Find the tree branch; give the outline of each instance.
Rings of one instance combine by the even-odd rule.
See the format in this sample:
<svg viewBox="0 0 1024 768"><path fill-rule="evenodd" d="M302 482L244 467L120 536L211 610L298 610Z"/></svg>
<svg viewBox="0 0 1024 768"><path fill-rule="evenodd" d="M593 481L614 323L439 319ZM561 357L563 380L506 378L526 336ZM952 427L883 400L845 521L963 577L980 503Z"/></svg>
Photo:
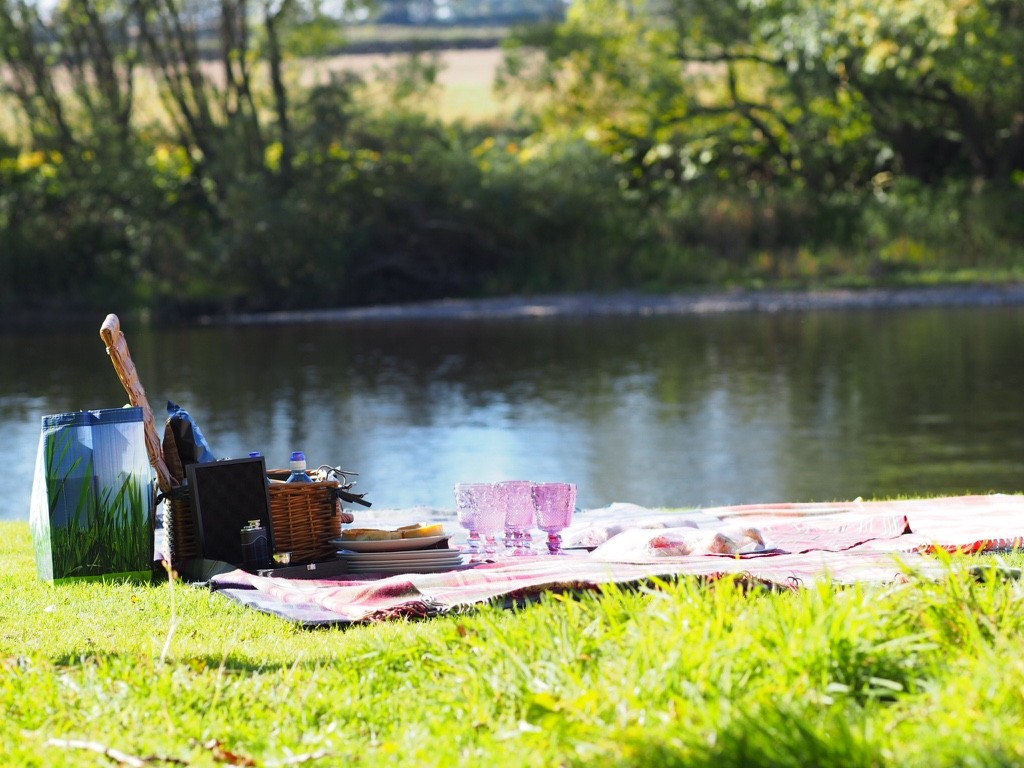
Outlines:
<svg viewBox="0 0 1024 768"><path fill-rule="evenodd" d="M787 66L786 60L779 58L773 58L751 52L720 51L712 53L708 52L694 54L678 49L674 58L680 61L687 63L714 64L747 63L756 63L774 68L786 70Z"/></svg>
<svg viewBox="0 0 1024 768"><path fill-rule="evenodd" d="M267 36L268 62L278 123L282 152L280 162L282 182L287 186L291 183L293 160L293 140L289 114L288 96L283 77L283 58L278 25L294 0L282 0L276 11L272 10L270 0L265 5L265 29Z"/></svg>
<svg viewBox="0 0 1024 768"><path fill-rule="evenodd" d="M741 99L738 92L738 85L733 61L727 65L727 82L731 99L736 110L762 134L770 147L786 164L790 171L794 170L794 156L783 147L781 139L775 135L774 130L763 120L755 114L754 105L748 103Z"/></svg>

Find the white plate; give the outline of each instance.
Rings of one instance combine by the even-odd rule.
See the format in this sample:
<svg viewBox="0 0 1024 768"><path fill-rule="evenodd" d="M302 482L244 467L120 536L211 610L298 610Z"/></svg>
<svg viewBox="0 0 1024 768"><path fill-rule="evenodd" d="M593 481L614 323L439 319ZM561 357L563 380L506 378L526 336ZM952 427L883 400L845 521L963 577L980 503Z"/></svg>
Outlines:
<svg viewBox="0 0 1024 768"><path fill-rule="evenodd" d="M436 536L407 538L403 539L393 539L377 541L362 541L340 538L329 539L330 543L354 552L381 552L414 551L429 547L450 538L450 533Z"/></svg>
<svg viewBox="0 0 1024 768"><path fill-rule="evenodd" d="M369 560L354 560L343 556L339 558L345 563L346 568L405 568L423 565L433 566L458 564L462 562L461 556L451 557L441 557L417 559L391 559Z"/></svg>
<svg viewBox="0 0 1024 768"><path fill-rule="evenodd" d="M406 552L398 553L382 552L364 555L354 554L343 552L338 552L338 558L347 562L359 565L370 565L383 563L422 562L445 562L449 560L458 560L463 554L455 550L428 549L421 552Z"/></svg>
<svg viewBox="0 0 1024 768"><path fill-rule="evenodd" d="M434 573L448 571L463 568L466 564L461 558L453 562L442 564L420 563L387 566L381 565L364 565L346 564L346 571L351 574L368 574L372 573L385 574L418 573Z"/></svg>
<svg viewBox="0 0 1024 768"><path fill-rule="evenodd" d="M429 573L450 570L463 567L467 562L460 550L430 549L408 552L382 553L361 553L339 552L338 556L344 563L347 572L352 574L369 573Z"/></svg>
<svg viewBox="0 0 1024 768"><path fill-rule="evenodd" d="M338 555L353 560L420 560L424 558L439 557L457 557L462 554L462 549L431 549L414 549L397 552L355 552L345 549L338 549Z"/></svg>

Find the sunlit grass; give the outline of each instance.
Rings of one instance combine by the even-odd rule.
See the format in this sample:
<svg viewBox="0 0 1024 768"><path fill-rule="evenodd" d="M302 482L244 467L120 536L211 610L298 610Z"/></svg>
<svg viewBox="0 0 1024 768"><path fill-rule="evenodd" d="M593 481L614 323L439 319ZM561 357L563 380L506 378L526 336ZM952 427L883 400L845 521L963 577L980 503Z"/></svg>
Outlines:
<svg viewBox="0 0 1024 768"><path fill-rule="evenodd" d="M509 31L508 26L496 25L451 26L381 25L353 25L345 28L345 39L347 44L358 47L365 47L369 45L399 45L412 47L418 44L433 47L461 45L468 40L496 40L505 37Z"/></svg>
<svg viewBox="0 0 1024 768"><path fill-rule="evenodd" d="M429 93L421 94L422 98L413 99L412 105L430 116L449 122L457 120L472 122L483 122L508 116L514 107L515 101L500 99L494 91L495 72L501 61L501 50L491 49L441 51L436 54L439 67L437 82ZM293 62L292 72L301 72L300 86L307 86L313 82L323 82L332 74L351 72L363 78L367 83L369 96L379 104L389 104L391 93L390 83L395 79L393 73L411 59L410 53L343 55L303 63L300 67Z"/></svg>
<svg viewBox="0 0 1024 768"><path fill-rule="evenodd" d="M686 578L656 590L607 590L602 596L554 597L514 612L490 608L465 616L312 632L238 606L204 589L182 585L42 584L35 576L27 525L4 522L0 527L0 708L0 762L9 765L100 765L104 760L78 741L144 758L157 756L190 764L226 763L227 752L265 766L308 757L307 764L541 765L1012 765L1024 759L1024 664L1018 652L1024 627L1020 581L970 579L953 559L949 579L873 588L818 588L786 593L749 592L727 581L708 588Z"/></svg>
<svg viewBox="0 0 1024 768"><path fill-rule="evenodd" d="M454 80L441 85L441 96L437 108L436 116L445 121L462 120L473 123L481 123L495 118L510 115L511 105L496 98L491 82L482 77L476 80Z"/></svg>

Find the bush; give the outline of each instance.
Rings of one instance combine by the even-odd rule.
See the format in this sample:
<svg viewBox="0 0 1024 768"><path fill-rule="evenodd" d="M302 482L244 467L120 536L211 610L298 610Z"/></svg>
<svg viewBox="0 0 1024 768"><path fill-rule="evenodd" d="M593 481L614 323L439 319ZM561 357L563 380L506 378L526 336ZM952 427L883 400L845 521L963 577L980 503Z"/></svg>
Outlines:
<svg viewBox="0 0 1024 768"><path fill-rule="evenodd" d="M928 186L904 180L898 183L863 208L858 246L875 260L876 269L887 274L931 271L1024 269L1024 226L1018 213L1024 206L1024 190L1017 188L990 188L977 193L958 183Z"/></svg>

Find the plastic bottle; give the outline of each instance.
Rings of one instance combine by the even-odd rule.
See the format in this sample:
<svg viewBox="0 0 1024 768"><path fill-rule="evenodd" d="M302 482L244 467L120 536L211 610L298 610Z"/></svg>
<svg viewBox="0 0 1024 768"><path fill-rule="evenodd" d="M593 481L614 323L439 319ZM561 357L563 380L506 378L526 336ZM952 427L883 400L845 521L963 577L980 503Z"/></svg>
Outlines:
<svg viewBox="0 0 1024 768"><path fill-rule="evenodd" d="M264 455L259 451L253 451L248 453L249 459L262 458ZM271 480L268 475L265 479L265 484L269 487Z"/></svg>
<svg viewBox="0 0 1024 768"><path fill-rule="evenodd" d="M288 483L311 483L312 481L306 470L306 459L303 451L296 451L291 454L290 461L290 465L291 473L286 481Z"/></svg>

